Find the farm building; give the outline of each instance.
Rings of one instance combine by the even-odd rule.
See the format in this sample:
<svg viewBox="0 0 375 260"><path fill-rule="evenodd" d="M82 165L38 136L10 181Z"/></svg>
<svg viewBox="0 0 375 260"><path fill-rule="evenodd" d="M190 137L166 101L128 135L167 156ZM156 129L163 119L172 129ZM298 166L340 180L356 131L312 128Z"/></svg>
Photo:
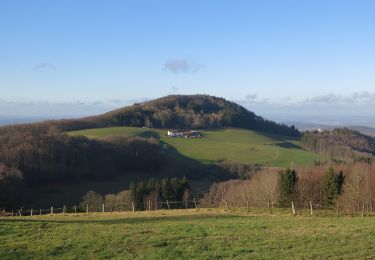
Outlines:
<svg viewBox="0 0 375 260"><path fill-rule="evenodd" d="M168 130L167 132L167 136L172 137L181 137L183 136L183 132L178 130Z"/></svg>
<svg viewBox="0 0 375 260"><path fill-rule="evenodd" d="M167 136L169 137L173 137L190 138L200 138L201 136L200 132L198 131L191 131L173 130L168 130L167 132Z"/></svg>

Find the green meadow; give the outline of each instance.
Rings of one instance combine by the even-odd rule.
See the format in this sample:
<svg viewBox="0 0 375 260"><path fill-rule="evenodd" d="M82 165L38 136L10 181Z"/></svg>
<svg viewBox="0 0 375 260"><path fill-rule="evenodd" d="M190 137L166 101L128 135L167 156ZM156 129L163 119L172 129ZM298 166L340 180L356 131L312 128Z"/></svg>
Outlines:
<svg viewBox="0 0 375 260"><path fill-rule="evenodd" d="M352 259L375 259L375 217L357 217L309 216L306 212L293 217L289 211L281 210L270 215L259 209L252 209L248 212L238 210L231 211L201 209L197 212L193 210L180 210L145 212L109 213L76 214L24 217L0 217L0 259L106 259L110 258L119 259L299 259L303 258L325 259L329 258Z"/></svg>
<svg viewBox="0 0 375 260"><path fill-rule="evenodd" d="M180 154L194 160L204 163L214 163L220 160L228 160L240 162L279 167L289 167L295 165L311 165L315 161L323 160L322 156L305 151L301 149L299 140L287 137L273 135L242 129L228 128L206 131L203 132L203 137L198 139L170 138L166 136L166 130L129 127L110 127L106 128L90 129L70 132L71 135L82 135L91 138L102 138L110 136L129 136L154 137L159 139L164 143L172 147Z"/></svg>

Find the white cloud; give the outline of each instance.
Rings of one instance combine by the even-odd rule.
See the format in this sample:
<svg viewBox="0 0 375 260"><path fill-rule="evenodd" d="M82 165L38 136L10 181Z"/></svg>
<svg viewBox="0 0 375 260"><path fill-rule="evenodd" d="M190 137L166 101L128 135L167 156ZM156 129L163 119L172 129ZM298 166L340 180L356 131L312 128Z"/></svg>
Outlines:
<svg viewBox="0 0 375 260"><path fill-rule="evenodd" d="M41 63L34 65L34 69L39 70L43 70L48 69L52 70L56 69L56 66L54 64L50 63L42 62L44 63Z"/></svg>
<svg viewBox="0 0 375 260"><path fill-rule="evenodd" d="M336 105L368 105L375 104L375 93L371 93L366 91L361 91L363 92L355 92L349 95L345 96L331 93L331 94L317 96L304 100L303 102L307 104L331 105L335 104Z"/></svg>
<svg viewBox="0 0 375 260"><path fill-rule="evenodd" d="M203 66L203 65L189 61L185 59L172 59L167 61L166 61L164 65L164 70L167 71L174 73L180 73L197 72L204 67Z"/></svg>

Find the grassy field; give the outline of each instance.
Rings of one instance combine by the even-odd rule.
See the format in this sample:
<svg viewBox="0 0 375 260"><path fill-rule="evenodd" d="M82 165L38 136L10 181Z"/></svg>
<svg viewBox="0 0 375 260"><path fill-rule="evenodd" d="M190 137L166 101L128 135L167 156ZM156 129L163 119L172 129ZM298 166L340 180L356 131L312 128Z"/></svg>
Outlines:
<svg viewBox="0 0 375 260"><path fill-rule="evenodd" d="M52 259L106 259L110 258L125 259L242 259L279 259L318 258L375 259L375 217L311 217L307 215L291 216L289 212L276 212L272 216L259 210L248 213L241 211L230 211L201 209L198 213L192 210L180 210L166 211L92 214L88 216L79 214L46 216L0 218L0 259Z"/></svg>
<svg viewBox="0 0 375 260"><path fill-rule="evenodd" d="M227 160L271 166L282 167L289 167L293 165L309 165L316 161L323 159L321 156L305 151L301 149L299 140L285 137L272 135L241 129L228 128L204 132L204 137L199 139L192 139L174 138L166 137L166 130L161 130L130 127L111 127L109 128L92 129L70 132L71 135L83 135L92 138L101 138L109 136L135 136L148 137L152 136L158 138L163 142L175 148L180 154L203 163L213 163L219 160Z"/></svg>

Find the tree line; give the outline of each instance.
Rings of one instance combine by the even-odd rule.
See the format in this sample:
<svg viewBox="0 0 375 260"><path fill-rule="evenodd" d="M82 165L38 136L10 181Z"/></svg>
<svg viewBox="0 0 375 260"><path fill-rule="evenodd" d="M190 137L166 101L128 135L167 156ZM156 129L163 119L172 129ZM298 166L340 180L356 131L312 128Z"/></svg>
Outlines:
<svg viewBox="0 0 375 260"><path fill-rule="evenodd" d="M108 179L120 174L141 171L157 171L163 164L165 159L157 139L147 139L137 138L115 137L102 140L93 140L83 137L74 137L60 131L54 127L42 127L38 125L30 125L21 127L15 126L0 129L0 188L0 206L17 202L14 192L22 194L24 186L59 181L101 179Z"/></svg>
<svg viewBox="0 0 375 260"><path fill-rule="evenodd" d="M214 183L200 200L200 204L205 207L228 206L243 206L247 204L256 207L267 207L267 205L278 207L290 207L292 201L297 205L303 205L308 206L311 200L315 205L324 208L331 208L337 206L337 203L349 210L357 211L361 209L363 204L371 210L375 209L375 169L374 165L361 162L351 164L323 165L282 170L275 168L265 168L253 175L248 180L233 180L222 182Z"/></svg>
<svg viewBox="0 0 375 260"><path fill-rule="evenodd" d="M188 180L184 177L180 178L174 177L175 178L152 179L135 183L131 183L128 189L115 194L107 194L104 196L93 191L87 192L83 198L80 204L81 209L85 211L88 206L89 211L101 211L103 203L105 205L106 211L112 211L120 209L132 210L134 205L134 210L160 209L173 208L178 208L184 205L184 207L188 207L189 199L191 195L191 191ZM182 202L177 204L176 202Z"/></svg>

